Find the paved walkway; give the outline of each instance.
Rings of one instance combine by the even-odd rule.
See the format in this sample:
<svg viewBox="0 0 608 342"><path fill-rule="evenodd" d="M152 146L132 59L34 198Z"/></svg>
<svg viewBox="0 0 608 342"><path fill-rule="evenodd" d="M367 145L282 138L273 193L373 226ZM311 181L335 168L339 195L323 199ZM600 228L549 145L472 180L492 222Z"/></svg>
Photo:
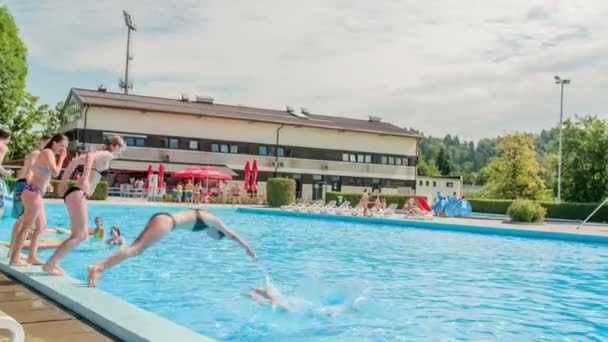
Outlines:
<svg viewBox="0 0 608 342"><path fill-rule="evenodd" d="M478 226L502 228L529 230L543 231L548 232L555 232L590 235L608 236L608 225L591 223L585 224L581 229L577 230L576 228L580 223L571 221L557 222L552 222L541 224L518 224L506 223L500 220L464 218L441 218L435 217L433 221L454 224L461 224Z"/></svg>
<svg viewBox="0 0 608 342"><path fill-rule="evenodd" d="M17 320L24 328L26 336L25 342L110 342L115 340L104 335L70 313L65 311L12 279L0 272L0 310ZM0 330L0 342L9 341L9 335L6 330Z"/></svg>

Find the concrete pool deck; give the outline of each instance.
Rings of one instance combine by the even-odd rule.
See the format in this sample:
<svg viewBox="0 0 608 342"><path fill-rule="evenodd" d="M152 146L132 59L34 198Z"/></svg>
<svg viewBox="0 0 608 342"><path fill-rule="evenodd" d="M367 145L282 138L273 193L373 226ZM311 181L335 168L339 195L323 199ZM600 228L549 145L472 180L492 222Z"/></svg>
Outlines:
<svg viewBox="0 0 608 342"><path fill-rule="evenodd" d="M434 217L430 220L406 219L403 214L396 214L390 217L367 217L347 215L336 215L316 213L287 211L271 208L252 208L240 207L238 211L245 213L295 217L302 218L330 220L397 226L405 228L418 228L434 230L462 232L542 239L548 239L577 242L608 244L608 226L600 224L588 224L577 231L578 222L554 222L542 224L520 224L506 223L500 220L469 218L448 218Z"/></svg>

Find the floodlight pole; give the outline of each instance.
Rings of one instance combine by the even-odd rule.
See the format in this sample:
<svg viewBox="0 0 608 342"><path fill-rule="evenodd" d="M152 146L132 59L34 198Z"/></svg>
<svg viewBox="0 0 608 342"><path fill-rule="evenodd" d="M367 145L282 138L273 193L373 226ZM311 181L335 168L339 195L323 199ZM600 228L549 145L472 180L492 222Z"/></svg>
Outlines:
<svg viewBox="0 0 608 342"><path fill-rule="evenodd" d="M124 82L123 86L125 95L128 95L128 90L130 86L129 79L129 64L131 59L130 56L130 49L131 31L137 31L133 23L132 24L132 19L130 14L123 10L124 20L125 18L125 24L128 29L127 39L126 58L125 73Z"/></svg>

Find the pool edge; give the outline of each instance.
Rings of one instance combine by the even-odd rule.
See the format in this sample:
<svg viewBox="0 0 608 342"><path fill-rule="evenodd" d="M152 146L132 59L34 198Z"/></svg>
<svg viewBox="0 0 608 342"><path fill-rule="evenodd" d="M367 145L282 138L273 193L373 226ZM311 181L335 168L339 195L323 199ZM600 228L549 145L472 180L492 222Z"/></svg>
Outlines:
<svg viewBox="0 0 608 342"><path fill-rule="evenodd" d="M404 219L340 215L287 211L271 208L244 208L242 207L237 209L238 212L256 214L261 214L279 216L294 217L332 221L354 222L372 224L381 224L409 228L417 228L433 230L472 233L487 235L494 235L529 238L534 239L543 239L608 245L608 236L600 235L588 234L580 232L574 232L570 233L564 232L537 230L524 227L510 228L512 227L496 227L476 225Z"/></svg>
<svg viewBox="0 0 608 342"><path fill-rule="evenodd" d="M32 266L24 268L14 268L9 266L6 257L1 257L0 262L0 270L58 303L73 312L81 316L96 326L119 339L126 341L199 341L203 342L216 341L211 338L199 334L187 328L121 299L96 288L89 288L81 281L68 276L60 277L46 275L39 266ZM0 255L6 255L8 250L5 246L0 246Z"/></svg>

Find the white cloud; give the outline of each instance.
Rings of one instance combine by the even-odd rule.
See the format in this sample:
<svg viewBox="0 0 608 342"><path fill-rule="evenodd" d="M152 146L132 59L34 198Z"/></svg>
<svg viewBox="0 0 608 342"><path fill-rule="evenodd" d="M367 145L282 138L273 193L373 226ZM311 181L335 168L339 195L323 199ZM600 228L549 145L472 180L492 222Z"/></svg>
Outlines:
<svg viewBox="0 0 608 342"><path fill-rule="evenodd" d="M556 123L558 110L558 89L552 82L553 73L572 78L572 84L567 90L566 113L606 113L608 101L604 95L608 84L601 71L606 69L604 36L608 25L604 19L608 11L608 3L599 0L576 2L562 0L512 1L342 1L338 0L280 1L126 1L83 2L74 0L29 2L11 0L7 3L16 16L33 59L51 68L82 72L103 72L121 77L124 66L125 32L121 11L123 7L130 11L138 27L133 43L135 58L131 67L137 93L176 97L182 92L210 94L221 102L280 108L286 104L309 107L313 112L359 117L375 113L396 124L416 127L432 134L456 133L466 138L477 138L514 130L537 130Z"/></svg>

